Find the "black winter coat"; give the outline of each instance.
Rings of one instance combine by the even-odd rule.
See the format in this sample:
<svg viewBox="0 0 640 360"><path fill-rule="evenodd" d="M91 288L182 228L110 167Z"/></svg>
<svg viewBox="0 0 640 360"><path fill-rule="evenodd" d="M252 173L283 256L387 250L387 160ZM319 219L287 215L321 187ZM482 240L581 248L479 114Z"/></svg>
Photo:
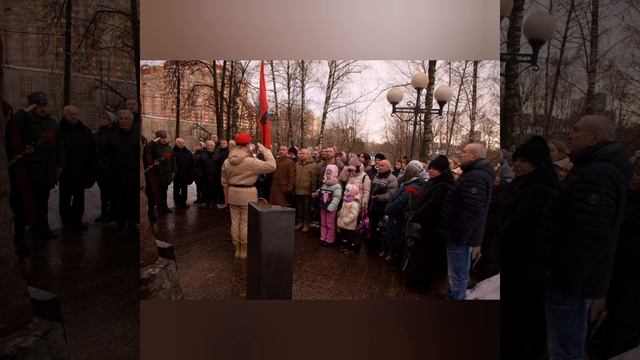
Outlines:
<svg viewBox="0 0 640 360"><path fill-rule="evenodd" d="M120 128L109 133L107 137L106 147L107 155L110 161L110 171L109 178L115 185L124 186L138 186L140 174L140 137L139 133L134 130L126 130Z"/></svg>
<svg viewBox="0 0 640 360"><path fill-rule="evenodd" d="M447 271L446 241L436 235L436 229L445 197L454 184L453 177L450 172L445 172L439 176L430 178L420 189L416 198L410 202L407 212L411 222L421 223L421 239L414 244L411 257L405 270L406 277L411 280L421 282L426 285L443 278Z"/></svg>
<svg viewBox="0 0 640 360"><path fill-rule="evenodd" d="M536 225L551 194L558 186L558 179L550 163L537 168L529 174L517 177L508 185L512 188L508 197L504 199L499 215L498 240L501 247L501 286L506 287L516 287L525 278L525 268L530 259L532 246L535 240Z"/></svg>
<svg viewBox="0 0 640 360"><path fill-rule="evenodd" d="M81 186L89 189L95 181L95 175L98 168L96 145L92 132L80 121L74 124L72 124L64 118L60 121L59 126L63 139L65 155L65 164L61 176L61 181L72 186Z"/></svg>
<svg viewBox="0 0 640 360"><path fill-rule="evenodd" d="M216 178L220 179L221 174L218 169L215 159L215 151L213 152L204 151L199 157L199 162L197 166L200 170L202 182L208 185L212 185L216 183Z"/></svg>
<svg viewBox="0 0 640 360"><path fill-rule="evenodd" d="M107 150L106 146L108 137L110 132L117 131L117 129L115 126L110 124L111 125L101 126L94 134L94 140L96 144L96 148L97 160L98 163L96 175L98 180L102 181L109 172L109 165L110 167L109 159L107 155Z"/></svg>
<svg viewBox="0 0 640 360"><path fill-rule="evenodd" d="M195 166L194 157L190 150L185 147L181 149L175 145L173 149L176 162L176 172L174 178L175 182L190 184L194 181L195 173Z"/></svg>
<svg viewBox="0 0 640 360"><path fill-rule="evenodd" d="M454 184L453 188L448 192L443 205L441 215L438 223L437 234L445 239L458 245L464 245L472 247L480 245L484 235L484 230L491 199L493 181L495 177L495 172L489 160L485 159L479 159L465 166L463 173Z"/></svg>
<svg viewBox="0 0 640 360"><path fill-rule="evenodd" d="M621 144L610 142L602 142L570 156L574 166L555 192L553 192L540 220L531 262L527 270L531 277L550 290L569 295L574 295L594 299L605 295L609 284L625 203L625 195L632 172L631 164Z"/></svg>
<svg viewBox="0 0 640 360"><path fill-rule="evenodd" d="M216 173L218 174L216 180L216 184L220 184L221 186L221 174L222 168L224 161L228 158L229 152L229 148L223 148L219 147L215 149L214 154L214 159L216 163Z"/></svg>

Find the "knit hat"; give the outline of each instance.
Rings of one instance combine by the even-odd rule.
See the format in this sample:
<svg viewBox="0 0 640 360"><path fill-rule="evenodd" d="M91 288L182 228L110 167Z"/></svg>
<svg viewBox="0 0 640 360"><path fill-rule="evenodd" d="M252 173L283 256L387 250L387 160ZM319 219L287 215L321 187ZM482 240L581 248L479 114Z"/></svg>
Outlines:
<svg viewBox="0 0 640 360"><path fill-rule="evenodd" d="M252 136L250 134L246 133L238 133L235 137L235 141L236 145L245 145L249 144L252 140Z"/></svg>
<svg viewBox="0 0 640 360"><path fill-rule="evenodd" d="M547 141L541 136L533 136L518 147L513 154L512 157L514 161L519 158L528 161L536 167L538 167L546 162L551 162L550 151Z"/></svg>
<svg viewBox="0 0 640 360"><path fill-rule="evenodd" d="M419 177L420 172L424 170L422 163L416 160L413 160L408 163L403 176L405 180L406 181L410 180L413 178Z"/></svg>
<svg viewBox="0 0 640 360"><path fill-rule="evenodd" d="M293 155L297 157L298 155L298 151L295 147L291 147L288 149L288 153L292 153Z"/></svg>
<svg viewBox="0 0 640 360"><path fill-rule="evenodd" d="M40 105L45 105L49 102L44 92L35 92L33 93L32 93L27 96L27 100L29 105L35 104Z"/></svg>
<svg viewBox="0 0 640 360"><path fill-rule="evenodd" d="M336 165L330 164L326 167L323 181L324 183L330 185L337 184L338 182L338 168ZM329 174L326 173L328 172Z"/></svg>
<svg viewBox="0 0 640 360"><path fill-rule="evenodd" d="M357 167L362 165L361 163L356 156L351 156L349 160L348 165L351 166Z"/></svg>
<svg viewBox="0 0 640 360"><path fill-rule="evenodd" d="M161 138L167 138L167 134L166 131L162 130L159 130L155 132L155 137L158 138L158 137Z"/></svg>
<svg viewBox="0 0 640 360"><path fill-rule="evenodd" d="M443 155L439 155L428 164L428 168L433 168L438 170L443 173L449 170L450 168L449 161L447 157Z"/></svg>
<svg viewBox="0 0 640 360"><path fill-rule="evenodd" d="M345 192L344 201L346 202L350 202L354 200L359 199L359 189L358 185L352 184L348 184L345 188Z"/></svg>

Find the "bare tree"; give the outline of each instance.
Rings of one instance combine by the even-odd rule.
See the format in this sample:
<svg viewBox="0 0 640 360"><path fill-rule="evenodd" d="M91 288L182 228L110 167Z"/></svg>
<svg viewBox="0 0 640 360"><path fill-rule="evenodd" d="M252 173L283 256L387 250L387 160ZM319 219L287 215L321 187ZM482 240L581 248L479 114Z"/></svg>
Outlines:
<svg viewBox="0 0 640 360"><path fill-rule="evenodd" d="M590 43L590 50L588 59L587 74L587 90L585 102L585 114L593 114L595 109L594 103L595 97L595 87L597 74L598 58L599 25L599 16L600 4L599 0L591 0L591 20Z"/></svg>
<svg viewBox="0 0 640 360"><path fill-rule="evenodd" d="M358 101L355 99L342 99L342 102L338 101L342 98L345 83L349 79L350 75L361 72L360 67L356 66L357 61L335 60L328 60L328 66L329 70L326 85L325 96L321 120L320 132L318 142L320 146L323 144L324 130L326 123L328 114L333 111L350 105Z"/></svg>
<svg viewBox="0 0 640 360"><path fill-rule="evenodd" d="M504 92L501 97L502 101L500 119L500 143L502 148L507 148L514 144L514 135L515 123L519 121L521 110L521 101L519 85L519 64L511 61L505 63ZM514 0L513 7L509 20L510 22L507 37L507 52L512 53L520 53L520 47L522 22L525 0Z"/></svg>

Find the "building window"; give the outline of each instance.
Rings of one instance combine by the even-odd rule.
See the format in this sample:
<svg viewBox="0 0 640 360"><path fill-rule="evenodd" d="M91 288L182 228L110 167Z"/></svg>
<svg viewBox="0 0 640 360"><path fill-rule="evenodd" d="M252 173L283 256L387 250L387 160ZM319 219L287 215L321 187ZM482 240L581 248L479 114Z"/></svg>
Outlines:
<svg viewBox="0 0 640 360"><path fill-rule="evenodd" d="M20 85L20 96L24 97L28 95L32 92L31 77L29 76L24 75L20 75L19 79Z"/></svg>

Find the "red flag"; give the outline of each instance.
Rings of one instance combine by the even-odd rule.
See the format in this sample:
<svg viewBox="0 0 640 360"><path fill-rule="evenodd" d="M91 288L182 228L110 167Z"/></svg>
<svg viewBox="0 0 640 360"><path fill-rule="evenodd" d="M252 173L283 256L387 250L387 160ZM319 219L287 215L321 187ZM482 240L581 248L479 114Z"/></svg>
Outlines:
<svg viewBox="0 0 640 360"><path fill-rule="evenodd" d="M260 70L260 85L259 94L260 94L258 114L258 122L260 127L262 139L266 148L271 148L271 137L270 124L268 116L268 105L266 91L266 85L264 73L264 63L262 60Z"/></svg>

